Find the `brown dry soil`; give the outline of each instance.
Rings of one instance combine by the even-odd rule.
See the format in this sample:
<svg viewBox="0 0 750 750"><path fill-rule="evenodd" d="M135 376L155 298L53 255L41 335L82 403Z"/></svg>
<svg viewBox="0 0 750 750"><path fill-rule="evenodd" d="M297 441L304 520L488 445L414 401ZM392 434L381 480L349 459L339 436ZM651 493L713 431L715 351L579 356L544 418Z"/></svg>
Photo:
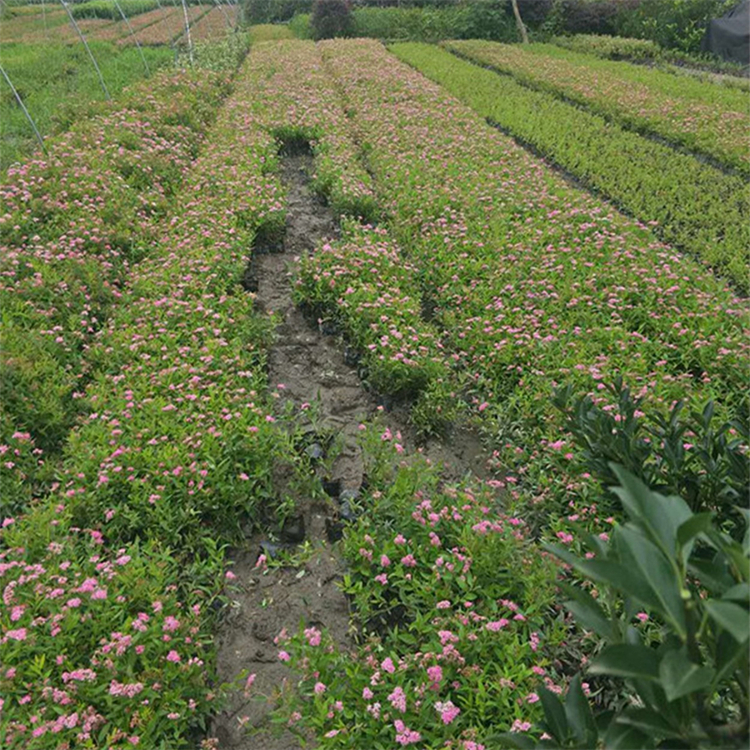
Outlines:
<svg viewBox="0 0 750 750"><path fill-rule="evenodd" d="M234 691L225 711L216 717L209 734L218 738L220 750L298 750L302 744L291 732L270 726L273 699L294 674L280 662L274 639L283 628L295 633L301 624L327 629L340 647L349 644L349 605L338 585L345 567L327 533L337 514L335 501L314 503L300 497L295 542L306 541L313 551L299 567L256 569L264 537L250 536L243 548L233 550L231 569L236 575L225 622L219 634L218 667L220 681L231 682L244 672L257 674L249 698L241 688ZM262 311L278 313L281 319L269 358L269 382L273 388L283 383L282 397L298 407L305 402L319 401L318 424L337 436L341 449L331 463L330 474L338 491L359 489L365 467L356 440L359 424L376 414L379 401L364 389L355 369L345 361L343 343L334 336L324 335L292 302L292 278L300 255L312 252L322 240L338 236L336 217L308 185L313 164L310 153L293 153L282 160L282 179L287 190L287 225L282 247L273 252L255 250L249 265L246 286L257 295L256 303ZM484 477L484 459L479 439L469 432L456 435L446 444L434 440L420 446L406 419L395 412L386 413L384 422L394 433L400 430L407 453L418 450L443 467L445 478L459 478L470 472Z"/></svg>

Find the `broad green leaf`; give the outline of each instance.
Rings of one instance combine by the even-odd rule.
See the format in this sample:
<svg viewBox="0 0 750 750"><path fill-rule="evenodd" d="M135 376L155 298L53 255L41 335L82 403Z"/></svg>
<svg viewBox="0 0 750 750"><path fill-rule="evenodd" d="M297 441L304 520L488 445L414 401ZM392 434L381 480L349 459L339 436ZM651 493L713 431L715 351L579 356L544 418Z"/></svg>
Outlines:
<svg viewBox="0 0 750 750"><path fill-rule="evenodd" d="M733 586L735 582L725 565L712 561L693 559L688 566L689 572L695 576L701 584L713 594L719 596L725 591Z"/></svg>
<svg viewBox="0 0 750 750"><path fill-rule="evenodd" d="M570 731L563 706L557 696L545 688L540 688L538 692L544 711L546 729L560 745L566 744Z"/></svg>
<svg viewBox="0 0 750 750"><path fill-rule="evenodd" d="M659 677L667 698L671 702L681 697L704 689L711 683L714 673L711 668L698 665L688 659L683 650L672 650L663 656L659 665Z"/></svg>
<svg viewBox="0 0 750 750"><path fill-rule="evenodd" d="M617 543L623 557L623 563L629 566L630 577L626 589L635 597L657 608L659 612L673 627L681 637L685 638L686 630L684 606L680 594L681 583L678 579L674 569L658 548L636 531L627 527L622 527L617 530ZM650 595L645 599L636 592L647 587Z"/></svg>
<svg viewBox="0 0 750 750"><path fill-rule="evenodd" d="M679 526L677 530L677 542L678 550L682 557L683 563L686 562L692 549L692 543L697 536L711 528L713 520L713 513L701 513L694 515Z"/></svg>
<svg viewBox="0 0 750 750"><path fill-rule="evenodd" d="M635 727L654 737L675 738L680 736L669 724L660 713L648 709L628 708L618 716L618 723L627 724Z"/></svg>
<svg viewBox="0 0 750 750"><path fill-rule="evenodd" d="M586 747L596 747L598 734L593 714L587 698L582 690L580 674L576 674L571 681L565 701L565 715L569 726L579 746Z"/></svg>
<svg viewBox="0 0 750 750"><path fill-rule="evenodd" d="M670 556L675 554L677 533L679 526L689 519L692 514L688 505L681 498L672 496L666 497L652 491L642 481L619 466L611 464L612 470L620 481L621 487L612 489L619 497L631 521L645 529L651 541L659 547L663 553Z"/></svg>
<svg viewBox="0 0 750 750"><path fill-rule="evenodd" d="M703 603L710 616L723 628L740 644L745 643L750 636L750 622L748 618L748 612L738 605L730 602L713 599L708 600Z"/></svg>
<svg viewBox="0 0 750 750"><path fill-rule="evenodd" d="M724 592L722 599L736 601L746 603L750 602L750 587L746 584L737 584Z"/></svg>
<svg viewBox="0 0 750 750"><path fill-rule="evenodd" d="M555 544L544 544L543 548L588 577L597 582L611 585L618 590L622 590L624 583L629 579L628 570L616 562L609 560L586 559L580 558Z"/></svg>
<svg viewBox="0 0 750 750"><path fill-rule="evenodd" d="M745 533L743 537L742 546L743 551L746 556L750 556L750 508L734 506L744 516L746 527Z"/></svg>
<svg viewBox="0 0 750 750"><path fill-rule="evenodd" d="M612 624L598 603L590 594L579 587L563 583L560 587L573 598L565 602L564 606L571 611L580 625L585 628L591 630L607 641L614 640L612 630Z"/></svg>
<svg viewBox="0 0 750 750"><path fill-rule="evenodd" d="M656 651L641 645L617 644L606 648L589 666L589 671L594 674L604 674L628 678L640 678L655 681L659 680L658 655Z"/></svg>
<svg viewBox="0 0 750 750"><path fill-rule="evenodd" d="M720 633L717 640L715 661L716 663L716 673L714 679L713 689L716 689L719 684L731 675L741 662L747 664L748 656L747 648L739 648L736 640L725 630Z"/></svg>
<svg viewBox="0 0 750 750"><path fill-rule="evenodd" d="M488 741L499 743L497 747L518 749L519 750L532 750L538 746L533 738L528 735L517 732L505 732L489 737Z"/></svg>
<svg viewBox="0 0 750 750"><path fill-rule="evenodd" d="M614 721L610 725L608 730L604 738L604 747L608 750L643 750L654 747L654 743L653 739L635 727Z"/></svg>

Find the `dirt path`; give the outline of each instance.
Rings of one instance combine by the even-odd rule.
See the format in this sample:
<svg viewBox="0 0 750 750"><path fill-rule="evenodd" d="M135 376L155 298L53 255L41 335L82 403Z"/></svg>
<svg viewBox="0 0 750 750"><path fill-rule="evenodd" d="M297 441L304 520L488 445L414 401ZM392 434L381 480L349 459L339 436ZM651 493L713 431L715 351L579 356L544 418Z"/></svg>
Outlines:
<svg viewBox="0 0 750 750"><path fill-rule="evenodd" d="M283 628L295 632L301 623L327 629L341 647L348 643L349 613L347 600L337 586L345 567L328 539L328 527L336 511L335 496L330 503L301 501L297 537L288 541L307 541L314 551L299 567L262 571L255 567L265 537L255 536L231 556L236 587L226 621L220 633L218 668L220 680L229 682L245 670L256 675L249 698L241 689L235 692L226 711L217 717L210 733L218 738L221 750L298 750L300 743L289 731L274 737L268 722L272 704L261 696L274 697L287 679L294 677L280 661L274 639ZM269 385L284 385L280 392L297 406L318 400L320 426L336 435L342 447L332 464L330 474L337 492L356 491L362 483L364 466L356 441L359 424L377 411L378 401L363 388L355 369L346 363L343 344L331 336L325 336L293 305L291 279L298 257L313 250L322 240L337 237L336 217L308 186L313 163L310 153L296 153L283 157L281 177L287 189L287 226L281 252L254 254L248 269L247 286L256 293L259 309L279 313L281 320L269 358ZM469 471L482 475L484 463L478 439L464 433L446 445L435 441L421 447L431 460L444 464L447 477L459 477ZM416 440L404 418L389 413L384 420L393 431L401 431L407 451L416 450Z"/></svg>

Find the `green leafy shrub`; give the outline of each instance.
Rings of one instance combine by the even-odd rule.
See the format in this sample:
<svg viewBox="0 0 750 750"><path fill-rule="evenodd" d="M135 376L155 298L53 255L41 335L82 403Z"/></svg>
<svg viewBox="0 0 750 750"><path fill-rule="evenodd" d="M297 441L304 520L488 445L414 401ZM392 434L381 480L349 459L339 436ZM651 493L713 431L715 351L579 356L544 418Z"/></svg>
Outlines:
<svg viewBox="0 0 750 750"><path fill-rule="evenodd" d="M289 29L296 38L303 39L312 39L311 17L311 13L305 13L303 14L296 14L289 23Z"/></svg>
<svg viewBox="0 0 750 750"><path fill-rule="evenodd" d="M247 24L268 24L286 22L293 18L296 14L308 13L312 10L313 0L245 0L243 7L244 19Z"/></svg>
<svg viewBox="0 0 750 750"><path fill-rule="evenodd" d="M480 0L468 4L445 7L418 7L380 8L376 7L358 8L353 11L354 35L389 40L407 39L427 42L453 38L467 39L474 38L483 38L501 41L517 41L517 32L514 18L506 13L506 3L502 0Z"/></svg>
<svg viewBox="0 0 750 750"><path fill-rule="evenodd" d="M585 466L607 487L617 487L620 480L612 465L620 465L643 481L653 490L665 494L677 494L685 500L693 512L715 512L719 519L725 520L732 507L743 502L750 494L750 457L746 449L748 437L747 423L739 419L716 424L714 403L710 400L701 412L692 412L684 418L685 401L678 401L667 415L654 411L645 412L645 398L635 398L618 378L608 389L618 408L614 409L603 408L589 395L574 397L571 386L557 389L552 403L565 415L565 427L582 450Z"/></svg>
<svg viewBox="0 0 750 750"><path fill-rule="evenodd" d="M601 638L606 647L589 665L588 672L624 680L632 692L631 704L613 714L594 717L576 680L571 686L564 705L548 691L539 691L546 717L540 729L552 738L539 746L586 748L597 747L600 733L605 747L746 747L748 743L748 678L750 531L741 543L719 532L710 513L694 514L682 498L654 493L632 474L612 465L620 486L615 491L622 503L628 521L615 529L608 543L592 537L588 554L581 558L554 544L546 548L597 587L590 592L570 584L565 587L571 599L565 604L581 625ZM506 747L536 747L533 739L504 735ZM638 625L651 618L662 627L653 640L653 632Z"/></svg>
<svg viewBox="0 0 750 750"><path fill-rule="evenodd" d="M323 39L348 36L351 32L353 27L353 22L351 10L351 3L347 0L315 0L312 11L311 23L314 39Z"/></svg>

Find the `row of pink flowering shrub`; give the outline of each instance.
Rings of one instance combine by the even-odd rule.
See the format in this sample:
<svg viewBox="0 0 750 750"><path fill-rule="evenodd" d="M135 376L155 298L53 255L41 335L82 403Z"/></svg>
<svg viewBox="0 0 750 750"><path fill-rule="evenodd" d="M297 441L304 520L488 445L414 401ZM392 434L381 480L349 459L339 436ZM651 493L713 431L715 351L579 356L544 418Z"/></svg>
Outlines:
<svg viewBox="0 0 750 750"><path fill-rule="evenodd" d="M198 742L194 733L204 727L217 693L213 671L214 600L221 590L224 542L237 536L240 524L271 513L278 499L271 472L288 465L292 476L296 460L287 431L278 429L266 386L265 352L274 320L253 310L254 298L239 286L256 232L278 231L284 220L283 192L278 179L265 168L278 146L249 113L253 94L245 68L177 197L181 210L170 219L158 245L132 270L116 307L87 350L87 359L95 375L85 392L92 411L67 439L58 487L25 516L4 521L0 583L6 597L0 613L0 655L3 704L0 713L0 744L11 749L181 747Z"/></svg>
<svg viewBox="0 0 750 750"><path fill-rule="evenodd" d="M442 349L439 331L423 319L420 295L415 293L416 268L408 261L385 229L348 222L343 225L343 238L326 244L314 254L301 259L299 275L295 288L295 299L322 317L334 318L345 334L350 345L361 353L361 373L368 383L378 391L397 396L429 391L431 384L443 382L451 378L449 363ZM449 409L431 421L442 422L456 415ZM424 407L425 400L414 408Z"/></svg>
<svg viewBox="0 0 750 750"><path fill-rule="evenodd" d="M326 197L337 212L374 219L377 214L377 205L370 176L365 170L358 152L352 140L351 125L347 119L333 81L324 69L322 60L313 43L297 40L282 40L274 42L257 44L251 51L252 67L248 81L254 88L252 111L262 125L281 141L307 141L315 155L314 187Z"/></svg>
<svg viewBox="0 0 750 750"><path fill-rule="evenodd" d="M744 135L750 123L745 92L699 80L686 80L668 73L626 63L600 59L552 45L540 44L524 47L474 40L445 43L447 48L511 75L527 85L564 97L642 132L654 133L670 141L711 157L725 165L735 167L745 173L750 172L750 157L747 152Z"/></svg>
<svg viewBox="0 0 750 750"><path fill-rule="evenodd" d="M556 481L564 498L566 485L586 483L575 465L575 452L562 437L550 400L555 384L568 383L606 405L610 397L603 384L618 375L657 410L683 398L696 406L713 397L727 415L738 414L744 397L744 369L748 348L746 304L705 270L658 241L648 228L626 219L602 201L568 185L541 162L484 123L483 119L413 70L395 61L381 46L369 41L332 41L319 45L340 85L389 219L389 230L413 268L422 301L433 309L433 325L442 330L445 353L459 370L463 397L473 405L496 448L498 464L526 475L536 473L534 484L544 497L547 486ZM311 261L324 267L326 248ZM442 386L454 393L455 383Z"/></svg>
<svg viewBox="0 0 750 750"><path fill-rule="evenodd" d="M82 406L82 381L87 375L84 352L119 296L131 265L148 253L164 229L160 222L167 213L221 100L228 94L229 79L225 74L165 73L129 91L98 116L81 120L71 131L48 143L48 153L9 169L0 188L0 301L5 315L0 394L4 410L16 430L29 433L44 451L58 449Z"/></svg>
<svg viewBox="0 0 750 750"><path fill-rule="evenodd" d="M539 686L561 693L564 681L555 668L554 657L567 632L562 618L549 617L554 603L556 566L533 545L524 520L501 511L496 491L488 485L443 485L435 468L422 461L399 464L398 436L376 426L365 432L364 443L371 482L361 500L362 517L346 529L342 549L349 567L343 586L350 597L360 639L351 649L341 649L315 628L307 627L281 638L279 658L288 661L301 673L297 689L283 709L296 729L312 729L323 748L389 748L404 746L482 750L493 732L526 730L538 714Z"/></svg>

